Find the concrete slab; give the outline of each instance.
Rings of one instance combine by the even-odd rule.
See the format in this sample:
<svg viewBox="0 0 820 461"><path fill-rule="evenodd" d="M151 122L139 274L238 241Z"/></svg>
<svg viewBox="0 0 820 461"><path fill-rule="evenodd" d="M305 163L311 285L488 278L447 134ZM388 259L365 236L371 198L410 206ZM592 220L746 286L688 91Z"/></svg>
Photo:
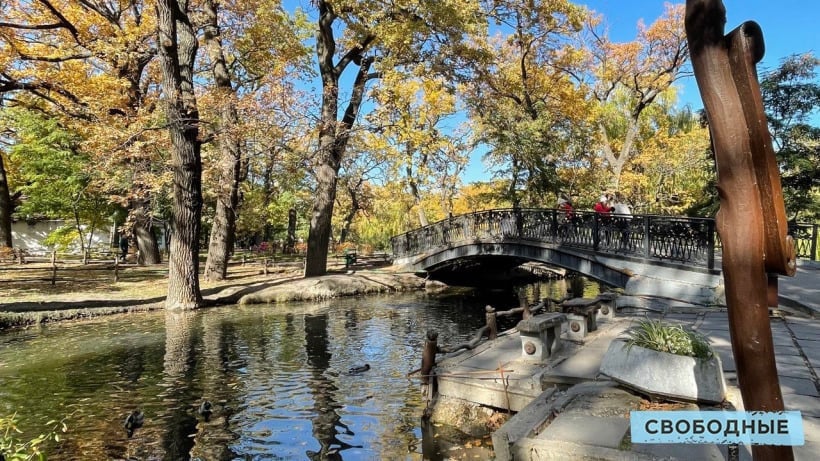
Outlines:
<svg viewBox="0 0 820 461"><path fill-rule="evenodd" d="M820 417L820 398L816 397L808 396L797 394L784 394L783 397L786 410L799 410L804 417L813 417L817 418Z"/></svg>
<svg viewBox="0 0 820 461"><path fill-rule="evenodd" d="M561 414L542 432L534 438L542 440L553 440L618 449L630 425L629 419L617 417L598 417L574 414Z"/></svg>
<svg viewBox="0 0 820 461"><path fill-rule="evenodd" d="M800 350L792 344L787 346L779 345L775 344L774 349L775 355L784 355L803 356Z"/></svg>
<svg viewBox="0 0 820 461"><path fill-rule="evenodd" d="M775 355L775 361L778 367L782 364L792 364L798 366L806 366L805 358L801 355ZM810 362L812 359L810 356L809 358Z"/></svg>
<svg viewBox="0 0 820 461"><path fill-rule="evenodd" d="M633 452L649 455L656 459L673 460L723 461L726 459L717 445L705 444L689 444L685 445L679 444L633 444L632 449Z"/></svg>
<svg viewBox="0 0 820 461"><path fill-rule="evenodd" d="M806 441L820 442L820 418L808 417L803 416L803 425L804 437Z"/></svg>
<svg viewBox="0 0 820 461"><path fill-rule="evenodd" d="M783 394L797 394L809 396L820 397L820 394L818 394L817 389L812 379L788 377L786 376L779 376L780 387Z"/></svg>
<svg viewBox="0 0 820 461"><path fill-rule="evenodd" d="M795 456L795 461L815 461L820 458L820 442L807 442L802 446L797 446L793 447L793 451Z"/></svg>
<svg viewBox="0 0 820 461"><path fill-rule="evenodd" d="M808 379L812 379L812 375L808 367L805 366L805 363L796 364L794 363L777 363L777 370L778 376L782 377L799 378Z"/></svg>
<svg viewBox="0 0 820 461"><path fill-rule="evenodd" d="M806 327L806 328L796 326L792 326L792 332L795 337L799 339L818 341L820 341L820 333L817 329L811 328Z"/></svg>

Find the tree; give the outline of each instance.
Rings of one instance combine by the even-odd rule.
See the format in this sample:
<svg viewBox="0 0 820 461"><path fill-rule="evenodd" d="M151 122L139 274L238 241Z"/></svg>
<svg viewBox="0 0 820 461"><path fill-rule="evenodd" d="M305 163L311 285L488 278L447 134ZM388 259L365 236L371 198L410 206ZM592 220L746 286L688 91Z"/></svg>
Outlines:
<svg viewBox="0 0 820 461"><path fill-rule="evenodd" d="M817 78L817 69L820 64L820 59L809 53L801 55L794 55L783 59L778 67L764 74L760 84L765 107L781 172L785 205L791 219L816 219L820 214L820 203L818 191L820 187L820 127L812 125L812 116L817 114L820 107L820 82Z"/></svg>
<svg viewBox="0 0 820 461"><path fill-rule="evenodd" d="M311 214L304 276L317 276L326 272L328 250L339 169L364 98L366 84L380 74L370 71L378 54L381 62L376 65L391 69L407 61L424 62L440 55L440 48L460 42L465 29L477 16L472 4L454 0L429 2L403 1L393 2L388 8L383 2L346 0L332 1L317 0L318 22L316 44L319 72L322 83L322 97L314 171L316 180L316 196ZM346 107L339 118L340 85L342 75L351 64L359 67L354 78ZM344 37L337 39L337 30L344 30Z"/></svg>
<svg viewBox="0 0 820 461"><path fill-rule="evenodd" d="M221 41L218 21L217 4L212 0L205 0L203 5L205 18L205 43L211 63L212 72L217 91L223 101L219 116L216 123L220 132L219 146L220 150L219 168L220 172L217 193L216 208L204 272L206 280L222 280L226 277L228 261L234 244L236 225L236 216L239 205L239 190L242 179L242 157L240 143L233 131L238 124L238 117L235 100L236 98Z"/></svg>
<svg viewBox="0 0 820 461"><path fill-rule="evenodd" d="M10 158L16 167L17 180L21 185L20 190L27 198L19 207L19 212L33 216L44 215L50 218L64 219L73 224L61 231L70 243L79 240L81 253L90 244L94 231L105 226L113 210L104 194L94 188L94 178L98 173L89 163L89 154L81 150L81 137L61 127L56 119L45 117L35 112L18 109L11 111L9 120L13 125L14 143L10 150Z"/></svg>
<svg viewBox="0 0 820 461"><path fill-rule="evenodd" d="M593 32L594 40L591 52L593 75L593 94L599 105L597 124L601 143L601 150L612 174L610 188L619 189L621 174L629 160L636 154L636 144L640 135L641 119L646 109L683 74L681 70L688 58L687 42L683 26L684 4L666 4L665 14L648 27L639 22L637 41L625 43L613 43L604 35Z"/></svg>
<svg viewBox="0 0 820 461"><path fill-rule="evenodd" d="M682 214L691 209L697 204L708 201L711 196L709 185L714 179L714 169L711 155L708 129L700 123L699 117L687 107L679 110L674 107L674 98L665 94L647 111L636 145L637 153L623 170L619 189L636 212L658 214Z"/></svg>
<svg viewBox="0 0 820 461"><path fill-rule="evenodd" d="M444 77L424 75L424 68L420 66L414 76L388 71L384 71L383 86L373 91L374 98L380 105L368 117L372 129L378 133L368 143L369 149L382 151L381 156L391 164L391 178L401 177L406 188L412 198L412 203L419 218L419 226L426 226L429 222L422 202L431 189L436 188L444 195L444 204L448 203L447 193L452 191L460 172L467 163L469 151L455 127L448 126L451 119L458 109L456 93L448 89Z"/></svg>
<svg viewBox="0 0 820 461"><path fill-rule="evenodd" d="M161 182L147 176L157 172L157 158L145 154L153 152L150 127L154 103L152 89L156 87L147 69L156 52L154 39L155 27L153 16L144 14L145 5L142 0L132 0L116 3L92 0L82 2L37 0L32 2L14 1L0 4L5 21L0 24L0 32L5 39L0 52L0 90L9 105L35 108L61 120L62 126L85 135L83 150L93 157L93 163L109 175L95 178L96 187L110 192L111 200L131 208L130 227L137 240L141 262L159 263L159 252L152 228L152 205L156 191L161 188Z"/></svg>
<svg viewBox="0 0 820 461"><path fill-rule="evenodd" d="M474 36L470 48L463 51L466 71L460 77L465 83L465 94L471 117L475 122L476 142L488 146L487 157L499 171L496 176L509 182L503 198L517 208L524 200L536 206L548 192L556 192L561 186L556 171L571 142L588 122L585 115L591 111L584 87L573 80L573 76L580 73L584 64L579 42L583 24L589 19L586 9L566 1L493 1L483 3L488 19L499 26L496 36Z"/></svg>
<svg viewBox="0 0 820 461"><path fill-rule="evenodd" d="M165 110L171 143L171 166L173 173L173 192L172 231L169 256L168 292L165 305L168 310L193 309L201 307L202 299L199 284L199 255L202 203L201 178L202 168L200 152L199 127L199 114L194 91L193 72L198 43L189 15L189 5L187 0L158 0L157 5L159 55L163 74L163 89L165 96Z"/></svg>
<svg viewBox="0 0 820 461"><path fill-rule="evenodd" d="M217 161L216 205L205 269L205 279L216 280L223 279L227 271L227 264L236 236L236 223L240 205L240 187L247 175L248 161L245 150L252 145L242 141L248 139L249 126L263 121L264 117L244 117L244 122L240 120L240 115L249 115L250 110L242 106L258 105L257 114L262 114L263 96L277 91L270 86L290 77L289 68L302 66L308 52L298 39L298 31L276 0L231 5L231 11L217 11L218 5L212 0L204 0L204 40L215 87L207 99L213 107L213 136L220 152ZM274 127L263 135L269 137L280 131ZM220 16L227 25L223 30L219 21Z"/></svg>
<svg viewBox="0 0 820 461"><path fill-rule="evenodd" d="M11 226L12 222L11 213L13 209L5 165L4 158L5 154L4 149L0 149L0 247L12 248L12 235Z"/></svg>

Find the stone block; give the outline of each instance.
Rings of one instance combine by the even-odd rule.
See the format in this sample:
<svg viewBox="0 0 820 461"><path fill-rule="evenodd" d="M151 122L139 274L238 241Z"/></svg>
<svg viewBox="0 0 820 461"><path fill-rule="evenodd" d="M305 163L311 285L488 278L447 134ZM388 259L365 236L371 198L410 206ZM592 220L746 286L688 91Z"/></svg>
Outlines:
<svg viewBox="0 0 820 461"><path fill-rule="evenodd" d="M581 315L571 314L567 314L567 327L566 338L570 340L574 340L578 341L584 338L590 330L589 328L588 321L589 317Z"/></svg>
<svg viewBox="0 0 820 461"><path fill-rule="evenodd" d="M614 319L615 315L614 302L602 302L599 309L596 312L596 323L599 323L603 321L610 321Z"/></svg>
<svg viewBox="0 0 820 461"><path fill-rule="evenodd" d="M560 340L561 326L566 320L566 315L558 313L547 313L534 316L519 322L517 328L521 339L522 355L525 360L542 361L550 357L560 349Z"/></svg>

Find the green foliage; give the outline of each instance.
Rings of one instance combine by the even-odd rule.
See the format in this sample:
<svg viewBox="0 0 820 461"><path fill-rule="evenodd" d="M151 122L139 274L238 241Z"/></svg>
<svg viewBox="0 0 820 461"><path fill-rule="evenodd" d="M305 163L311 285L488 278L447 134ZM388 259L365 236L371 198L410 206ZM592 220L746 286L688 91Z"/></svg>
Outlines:
<svg viewBox="0 0 820 461"><path fill-rule="evenodd" d="M78 238L82 238L82 237L74 226L62 226L49 234L42 242L42 244L53 248L61 252L68 250L72 245L76 243Z"/></svg>
<svg viewBox="0 0 820 461"><path fill-rule="evenodd" d="M0 455L5 456L6 461L16 461L45 460L48 458L43 450L43 445L48 441L60 442L60 433L64 433L68 430L65 421L58 421L54 420L47 422L46 426L51 426L51 430L47 433L41 434L28 441L19 439L17 434L23 433L18 427L17 415L16 413L8 417L4 417L0 416Z"/></svg>
<svg viewBox="0 0 820 461"><path fill-rule="evenodd" d="M785 205L789 216L801 220L817 219L820 215L820 203L817 199L820 188L820 127L814 125L820 104L820 83L817 72L820 61L815 55L807 54L791 56L783 60L778 68L764 74L760 83L764 104L772 134L782 178Z"/></svg>
<svg viewBox="0 0 820 461"><path fill-rule="evenodd" d="M665 324L659 321L647 320L641 322L634 328L627 332L627 347L637 346L657 351L680 355L706 359L710 358L713 354L707 339L694 331L688 330L679 325L673 325Z"/></svg>

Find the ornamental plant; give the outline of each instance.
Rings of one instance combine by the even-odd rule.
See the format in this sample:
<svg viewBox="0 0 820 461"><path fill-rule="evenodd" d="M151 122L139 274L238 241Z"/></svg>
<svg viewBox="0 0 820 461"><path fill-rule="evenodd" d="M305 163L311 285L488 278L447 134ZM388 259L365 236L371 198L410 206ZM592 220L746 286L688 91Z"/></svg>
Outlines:
<svg viewBox="0 0 820 461"><path fill-rule="evenodd" d="M637 346L656 351L704 359L708 359L713 356L713 352L706 338L697 332L686 329L679 325L674 325L652 320L646 320L640 322L637 326L627 332L627 347Z"/></svg>

